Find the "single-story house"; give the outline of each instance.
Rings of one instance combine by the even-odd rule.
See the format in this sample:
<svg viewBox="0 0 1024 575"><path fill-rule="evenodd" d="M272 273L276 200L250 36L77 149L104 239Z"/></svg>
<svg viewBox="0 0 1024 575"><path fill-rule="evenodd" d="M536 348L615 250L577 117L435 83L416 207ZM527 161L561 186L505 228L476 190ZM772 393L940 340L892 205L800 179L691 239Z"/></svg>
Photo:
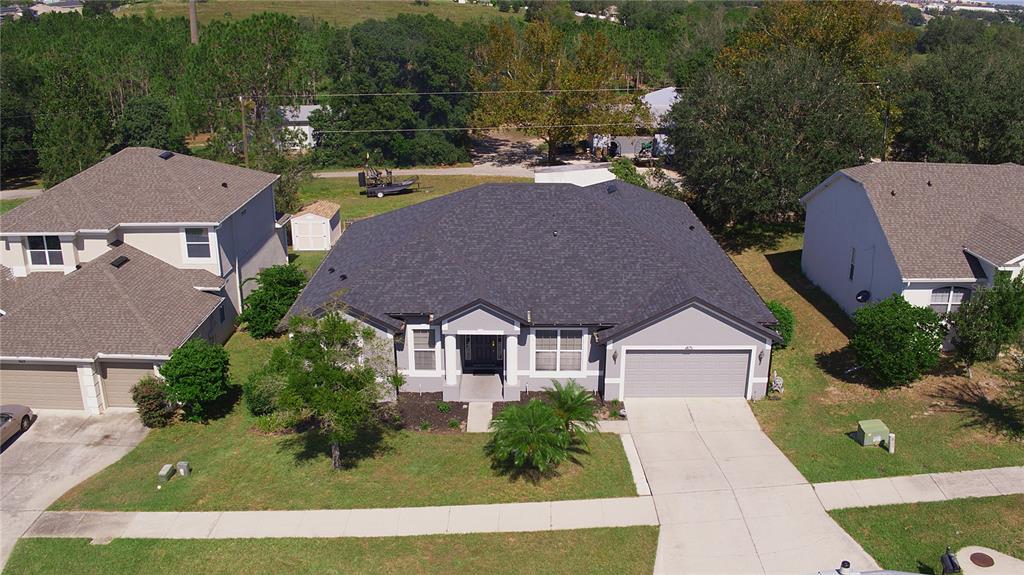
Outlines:
<svg viewBox="0 0 1024 575"><path fill-rule="evenodd" d="M287 106L280 109L282 117L284 129L291 131L293 142L290 142L292 149L308 149L316 146L316 141L314 137L314 131L310 124L310 116L313 112L321 109L321 105L300 105L298 106Z"/></svg>
<svg viewBox="0 0 1024 575"><path fill-rule="evenodd" d="M685 203L617 180L583 187L567 184L485 184L350 224L288 313L321 315L342 305L345 312L393 343L395 367L406 376L405 392L441 392L447 400L518 399L521 393L550 387L551 381L572 379L607 399L678 396L724 396L758 398L765 395L773 345L779 341L773 314Z"/></svg>
<svg viewBox="0 0 1024 575"><path fill-rule="evenodd" d="M977 287L991 285L998 270L1019 276L1024 265L1024 167L1011 163L989 165L893 162L878 162L838 171L801 198L806 214L802 268L805 275L850 314L864 304L900 294L911 303L943 313L954 311Z"/></svg>
<svg viewBox="0 0 1024 575"><path fill-rule="evenodd" d="M341 235L340 206L335 203L323 200L319 200L304 207L290 219L293 250L298 251L328 251Z"/></svg>

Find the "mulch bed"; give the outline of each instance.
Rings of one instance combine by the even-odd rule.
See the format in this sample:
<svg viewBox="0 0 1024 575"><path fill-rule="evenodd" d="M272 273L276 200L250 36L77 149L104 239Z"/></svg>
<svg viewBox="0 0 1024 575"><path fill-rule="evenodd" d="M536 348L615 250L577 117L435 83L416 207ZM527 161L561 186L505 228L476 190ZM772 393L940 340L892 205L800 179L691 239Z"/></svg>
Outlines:
<svg viewBox="0 0 1024 575"><path fill-rule="evenodd" d="M594 397L598 404L597 417L600 420L624 420L625 418L618 415L618 410L623 408L622 403L617 401L606 401L595 393ZM513 405L524 405L533 399L537 399L546 402L546 394L542 391L530 391L521 393L519 401L515 402L499 402L494 404L493 410L493 414L496 415L506 408Z"/></svg>
<svg viewBox="0 0 1024 575"><path fill-rule="evenodd" d="M468 413L468 403L451 401L443 402L441 392L419 393L404 392L399 394L398 407L403 428L411 430L439 433L457 433L465 430ZM439 405L444 403L450 406L450 410L446 413L439 409ZM452 420L456 420L460 423L458 429L450 426Z"/></svg>

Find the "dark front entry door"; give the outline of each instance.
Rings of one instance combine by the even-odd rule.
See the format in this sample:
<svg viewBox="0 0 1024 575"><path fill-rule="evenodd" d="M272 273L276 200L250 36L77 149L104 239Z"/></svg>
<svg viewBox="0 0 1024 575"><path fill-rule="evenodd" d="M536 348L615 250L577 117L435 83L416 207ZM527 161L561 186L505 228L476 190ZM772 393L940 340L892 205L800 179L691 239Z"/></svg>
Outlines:
<svg viewBox="0 0 1024 575"><path fill-rule="evenodd" d="M501 370L503 356L500 339L497 335L473 335L464 337L462 349L463 357L463 372L497 372Z"/></svg>

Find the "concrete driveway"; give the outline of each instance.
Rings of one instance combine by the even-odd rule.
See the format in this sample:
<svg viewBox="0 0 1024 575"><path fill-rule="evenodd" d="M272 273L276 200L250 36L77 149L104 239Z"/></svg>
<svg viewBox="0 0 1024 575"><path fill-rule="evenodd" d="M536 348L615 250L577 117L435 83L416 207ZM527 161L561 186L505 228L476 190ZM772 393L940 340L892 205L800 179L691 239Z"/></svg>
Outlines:
<svg viewBox="0 0 1024 575"><path fill-rule="evenodd" d="M90 416L74 412L52 410L41 410L32 426L22 435L11 440L0 455L0 569L5 563L16 541L45 509L69 489L116 461L135 447L145 437L147 430L141 425L135 412L108 413L101 416Z"/></svg>
<svg viewBox="0 0 1024 575"><path fill-rule="evenodd" d="M798 574L838 568L842 560L849 560L855 570L878 569L877 564L853 539L828 516L811 486L766 435L765 436L744 399L656 399L626 400L630 431L655 502L661 524L655 573L688 574Z"/></svg>

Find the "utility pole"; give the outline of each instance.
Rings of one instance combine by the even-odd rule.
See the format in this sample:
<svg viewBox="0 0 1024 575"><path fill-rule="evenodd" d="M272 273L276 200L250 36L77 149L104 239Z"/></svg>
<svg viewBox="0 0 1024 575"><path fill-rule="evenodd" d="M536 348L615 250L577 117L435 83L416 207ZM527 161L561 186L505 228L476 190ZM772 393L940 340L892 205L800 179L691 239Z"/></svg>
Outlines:
<svg viewBox="0 0 1024 575"><path fill-rule="evenodd" d="M191 44L195 45L198 44L199 36L197 14L196 0L189 0L189 12L190 34Z"/></svg>
<svg viewBox="0 0 1024 575"><path fill-rule="evenodd" d="M246 124L246 119L247 107L245 103L244 97L240 95L239 99L241 115L241 129L242 137L243 157L245 166L249 168L248 142Z"/></svg>

